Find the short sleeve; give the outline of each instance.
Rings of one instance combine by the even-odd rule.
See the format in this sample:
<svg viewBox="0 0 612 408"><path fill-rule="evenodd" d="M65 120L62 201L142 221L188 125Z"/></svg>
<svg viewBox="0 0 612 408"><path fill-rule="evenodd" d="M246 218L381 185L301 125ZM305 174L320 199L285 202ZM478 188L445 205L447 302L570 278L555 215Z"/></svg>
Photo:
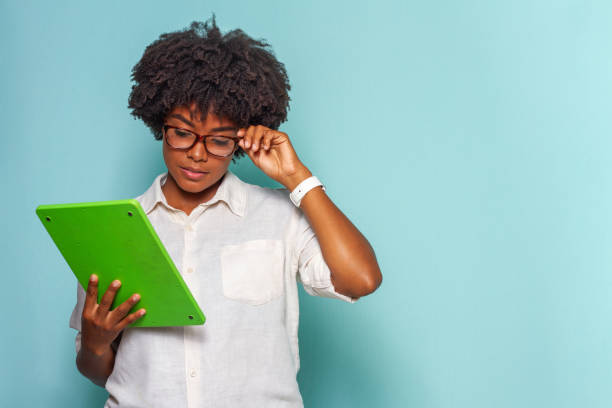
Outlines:
<svg viewBox="0 0 612 408"><path fill-rule="evenodd" d="M323 257L320 246L315 234L303 213L299 211L297 246L296 250L298 258L298 279L302 284L307 293L311 295L316 296L340 299L353 304L357 300L337 292L334 287L331 281L331 272Z"/></svg>
<svg viewBox="0 0 612 408"><path fill-rule="evenodd" d="M77 354L80 350L81 342L81 318L85 300L86 295L85 291L79 282L77 280L77 302L74 308L70 317L69 326L74 329L78 331L75 340L75 347Z"/></svg>
<svg viewBox="0 0 612 408"><path fill-rule="evenodd" d="M85 291L79 282L77 280L77 302L74 308L70 317L69 326L74 329L80 332L81 330L81 318L85 300L86 295Z"/></svg>

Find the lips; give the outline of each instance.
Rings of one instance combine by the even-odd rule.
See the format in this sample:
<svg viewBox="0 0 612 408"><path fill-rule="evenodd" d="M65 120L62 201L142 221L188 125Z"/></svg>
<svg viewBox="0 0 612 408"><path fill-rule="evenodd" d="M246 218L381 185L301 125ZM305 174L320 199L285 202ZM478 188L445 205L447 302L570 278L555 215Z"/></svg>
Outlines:
<svg viewBox="0 0 612 408"><path fill-rule="evenodd" d="M208 171L195 169L187 167L180 167L183 169L193 173L208 173Z"/></svg>
<svg viewBox="0 0 612 408"><path fill-rule="evenodd" d="M198 180L202 178L207 174L210 173L202 170L198 170L190 168L180 167L181 171L185 176L186 177L192 180Z"/></svg>

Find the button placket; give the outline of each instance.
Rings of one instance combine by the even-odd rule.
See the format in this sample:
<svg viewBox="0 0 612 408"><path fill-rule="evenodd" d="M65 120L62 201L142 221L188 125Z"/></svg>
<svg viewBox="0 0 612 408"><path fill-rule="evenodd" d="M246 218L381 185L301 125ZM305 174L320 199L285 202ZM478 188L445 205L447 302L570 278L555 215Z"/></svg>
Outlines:
<svg viewBox="0 0 612 408"><path fill-rule="evenodd" d="M200 395L200 389L201 385L199 376L201 356L199 350L197 336L198 326L184 326L184 333L185 372L186 378L188 407L194 407L201 406ZM184 223L184 250L182 262L183 268L187 273L184 277L185 282L196 299L198 296L198 285L197 278L193 273L193 260L190 255L195 237L193 225Z"/></svg>
<svg viewBox="0 0 612 408"><path fill-rule="evenodd" d="M198 347L198 337L197 335L198 327L188 326L184 326L184 333L185 357L185 368L187 392L187 397L188 407L197 407L201 406L200 396L201 398L201 381L199 377L200 367L200 358L201 358Z"/></svg>

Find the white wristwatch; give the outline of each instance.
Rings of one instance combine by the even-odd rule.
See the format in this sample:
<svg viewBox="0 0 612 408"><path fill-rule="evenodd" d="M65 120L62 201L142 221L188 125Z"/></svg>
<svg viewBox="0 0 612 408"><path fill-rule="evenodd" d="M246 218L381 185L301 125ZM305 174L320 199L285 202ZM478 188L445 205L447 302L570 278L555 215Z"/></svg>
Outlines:
<svg viewBox="0 0 612 408"><path fill-rule="evenodd" d="M312 189L320 185L325 192L325 188L318 178L314 176L312 176L302 181L292 192L291 192L289 196L291 200L295 206L299 207L302 199L306 194L308 192Z"/></svg>

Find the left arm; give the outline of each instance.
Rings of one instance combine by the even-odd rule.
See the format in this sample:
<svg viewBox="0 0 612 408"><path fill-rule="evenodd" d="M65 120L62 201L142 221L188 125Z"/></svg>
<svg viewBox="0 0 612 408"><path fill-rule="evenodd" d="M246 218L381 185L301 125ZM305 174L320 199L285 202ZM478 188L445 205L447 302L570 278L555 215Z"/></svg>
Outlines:
<svg viewBox="0 0 612 408"><path fill-rule="evenodd" d="M374 291L382 283L382 275L372 248L364 236L336 206L319 186L308 192L301 201L300 207L306 216L319 242L324 259L331 272L331 279L336 291L352 298L358 298ZM269 176L291 191L302 181L313 174L301 163L286 134L263 126L251 126L247 129L241 129L238 134L243 137L238 144L249 156L256 166Z"/></svg>

